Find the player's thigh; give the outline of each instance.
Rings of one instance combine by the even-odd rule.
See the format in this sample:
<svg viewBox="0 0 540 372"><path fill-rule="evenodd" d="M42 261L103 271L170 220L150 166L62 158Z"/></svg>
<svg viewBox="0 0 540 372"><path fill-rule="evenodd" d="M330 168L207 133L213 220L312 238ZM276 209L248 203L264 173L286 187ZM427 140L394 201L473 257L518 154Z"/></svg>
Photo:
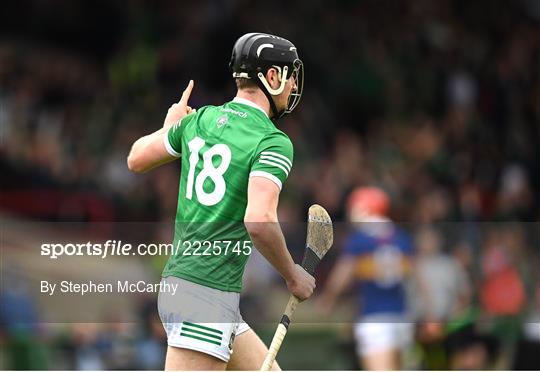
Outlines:
<svg viewBox="0 0 540 372"><path fill-rule="evenodd" d="M395 370L399 369L399 353L397 349L388 349L386 350L382 350L374 351L368 354L362 354L361 358L360 358L362 369L366 370L379 371L386 371Z"/></svg>
<svg viewBox="0 0 540 372"><path fill-rule="evenodd" d="M225 370L226 366L226 362L207 354L193 350L182 348L168 346L165 364L165 370Z"/></svg>
<svg viewBox="0 0 540 372"><path fill-rule="evenodd" d="M396 329L399 325L398 323L377 321L377 322L366 321L355 324L354 329L355 338L357 345L357 353L360 358L363 368L369 370L393 370L398 368L399 352L399 341L396 333Z"/></svg>
<svg viewBox="0 0 540 372"><path fill-rule="evenodd" d="M236 336L233 345L233 352L227 366L227 370L260 370L268 350L266 346L253 330L250 329ZM272 370L281 370L277 362L274 362Z"/></svg>

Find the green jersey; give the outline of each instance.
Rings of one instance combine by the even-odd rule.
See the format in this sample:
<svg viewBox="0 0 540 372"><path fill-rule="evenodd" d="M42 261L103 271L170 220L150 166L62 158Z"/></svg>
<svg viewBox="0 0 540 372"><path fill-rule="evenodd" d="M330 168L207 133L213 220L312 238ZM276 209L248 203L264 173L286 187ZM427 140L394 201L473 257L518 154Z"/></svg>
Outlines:
<svg viewBox="0 0 540 372"><path fill-rule="evenodd" d="M174 244L175 250L164 267L163 276L176 276L203 285L225 291L240 292L244 268L252 248L251 240L243 223L247 202L248 179L253 176L264 177L274 182L280 189L291 170L293 159L293 146L288 136L276 128L263 110L252 102L238 97L222 106L206 106L185 117L170 129L165 139L165 146L170 154L177 157L182 156L178 203L175 228Z"/></svg>

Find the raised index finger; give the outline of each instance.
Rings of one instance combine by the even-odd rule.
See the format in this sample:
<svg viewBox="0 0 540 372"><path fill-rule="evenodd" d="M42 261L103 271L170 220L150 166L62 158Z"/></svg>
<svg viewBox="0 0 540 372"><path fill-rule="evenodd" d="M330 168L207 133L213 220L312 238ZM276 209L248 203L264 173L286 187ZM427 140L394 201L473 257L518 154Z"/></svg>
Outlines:
<svg viewBox="0 0 540 372"><path fill-rule="evenodd" d="M190 80L187 87L186 88L183 92L181 97L178 103L180 104L187 105L191 92L193 88L194 84L193 80Z"/></svg>

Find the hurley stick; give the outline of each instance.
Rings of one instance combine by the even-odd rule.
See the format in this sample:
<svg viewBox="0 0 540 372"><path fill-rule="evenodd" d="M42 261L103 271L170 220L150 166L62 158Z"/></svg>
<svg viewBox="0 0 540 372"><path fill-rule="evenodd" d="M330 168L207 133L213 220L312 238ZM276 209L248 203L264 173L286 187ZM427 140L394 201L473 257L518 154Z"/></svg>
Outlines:
<svg viewBox="0 0 540 372"><path fill-rule="evenodd" d="M310 274L313 275L320 261L331 247L333 242L333 235L332 222L326 210L319 205L315 204L309 208L306 244L306 247L302 263L302 267ZM299 301L295 296L291 295L280 322L277 328L265 359L260 371L269 371L271 368L289 327L293 314Z"/></svg>

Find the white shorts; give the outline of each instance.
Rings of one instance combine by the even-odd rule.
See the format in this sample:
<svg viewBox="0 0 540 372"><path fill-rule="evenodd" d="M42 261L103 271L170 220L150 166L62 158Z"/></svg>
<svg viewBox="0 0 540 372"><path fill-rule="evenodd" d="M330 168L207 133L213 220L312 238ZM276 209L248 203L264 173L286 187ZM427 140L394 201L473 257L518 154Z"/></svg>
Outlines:
<svg viewBox="0 0 540 372"><path fill-rule="evenodd" d="M230 359L234 337L251 329L243 320L239 310L239 293L222 291L194 283L177 277L170 276L162 279L162 289L158 298L158 309L161 321L167 334L167 341L169 346L190 349L211 355L226 362Z"/></svg>
<svg viewBox="0 0 540 372"><path fill-rule="evenodd" d="M411 344L413 337L413 326L406 319L393 316L377 316L375 317L365 317L359 320L354 327L354 334L357 346L356 351L359 356L367 356L373 353L382 351L395 349L401 351L405 349Z"/></svg>

